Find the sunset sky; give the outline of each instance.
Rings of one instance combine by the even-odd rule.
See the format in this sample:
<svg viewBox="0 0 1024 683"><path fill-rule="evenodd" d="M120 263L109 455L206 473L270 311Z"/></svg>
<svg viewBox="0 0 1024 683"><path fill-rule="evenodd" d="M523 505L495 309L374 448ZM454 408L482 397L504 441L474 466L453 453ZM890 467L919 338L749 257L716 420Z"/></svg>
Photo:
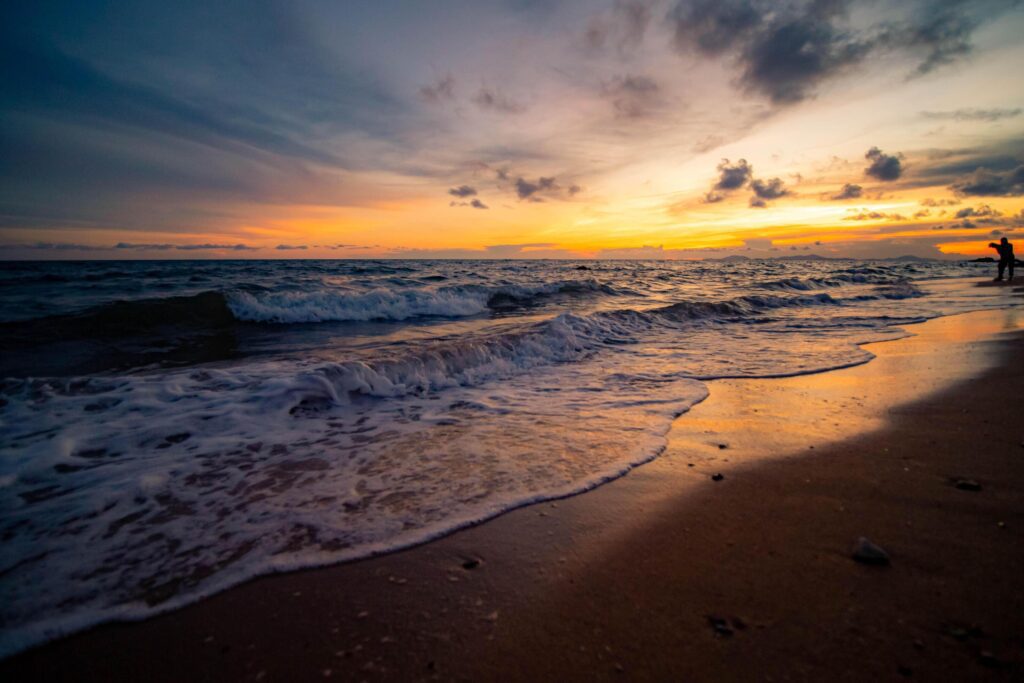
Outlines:
<svg viewBox="0 0 1024 683"><path fill-rule="evenodd" d="M685 258L810 254L863 257L994 254L987 242L1024 232L1024 7L1013 1L954 2L949 0L773 2L751 0L613 1L552 0L201 2L5 2L0 31L0 258L550 257Z"/></svg>

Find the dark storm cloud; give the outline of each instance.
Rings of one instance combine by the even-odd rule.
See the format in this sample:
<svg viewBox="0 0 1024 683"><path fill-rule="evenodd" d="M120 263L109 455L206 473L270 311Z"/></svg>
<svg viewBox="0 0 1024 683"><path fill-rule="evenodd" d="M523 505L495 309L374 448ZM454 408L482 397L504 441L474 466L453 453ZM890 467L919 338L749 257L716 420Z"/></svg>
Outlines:
<svg viewBox="0 0 1024 683"><path fill-rule="evenodd" d="M1019 196L1024 195L1024 165L1019 165L1014 169L1000 172L991 170L987 168L978 168L971 173L955 181L949 188L959 195L978 196Z"/></svg>
<svg viewBox="0 0 1024 683"><path fill-rule="evenodd" d="M922 111L921 116L927 119L961 121L977 121L994 122L1004 119L1017 117L1024 111L1020 108L1006 109L1007 108L975 109L968 108L949 111Z"/></svg>
<svg viewBox="0 0 1024 683"><path fill-rule="evenodd" d="M752 180L750 186L754 192L756 197L763 200L773 200L790 194L789 190L785 188L782 180L776 177L766 181L758 179Z"/></svg>
<svg viewBox="0 0 1024 683"><path fill-rule="evenodd" d="M972 49L971 34L980 22L978 18L970 13L965 3L954 0L928 0L920 3L910 21L886 26L879 37L878 44L892 48L912 51L921 54L921 60L914 70L914 75L924 75L970 53Z"/></svg>
<svg viewBox="0 0 1024 683"><path fill-rule="evenodd" d="M681 0L669 15L674 24L674 41L677 48L684 51L694 49L707 56L733 55L740 70L740 83L748 90L765 95L776 104L795 103L811 95L819 83L864 59L871 46L850 32L839 29L836 21L843 16L846 3L817 1L784 5L756 0Z"/></svg>
<svg viewBox="0 0 1024 683"><path fill-rule="evenodd" d="M448 189L448 193L453 196L463 198L477 195L477 190L471 186L465 185L460 186Z"/></svg>
<svg viewBox="0 0 1024 683"><path fill-rule="evenodd" d="M735 164L731 164L729 159L723 159L716 168L719 173L719 178L713 187L713 190L723 191L727 192L739 189L745 186L751 180L753 169L745 159L739 159Z"/></svg>
<svg viewBox="0 0 1024 683"><path fill-rule="evenodd" d="M629 75L622 77L617 77L603 87L603 95L611 101L617 117L622 118L640 118L648 115L659 105L661 98L661 90L658 84L651 78L639 75Z"/></svg>
<svg viewBox="0 0 1024 683"><path fill-rule="evenodd" d="M869 49L867 45L852 39L837 30L826 20L800 19L771 26L755 38L744 55L744 68L741 74L741 81L748 89L765 95L776 104L788 104L798 102L808 97L821 82L863 59Z"/></svg>
<svg viewBox="0 0 1024 683"><path fill-rule="evenodd" d="M498 90L482 86L472 100L480 109L505 114L518 114L525 111L526 107L505 95Z"/></svg>
<svg viewBox="0 0 1024 683"><path fill-rule="evenodd" d="M890 181L898 179L902 174L903 170L902 165L902 155L888 155L884 153L877 147L872 147L865 155L865 159L871 162L864 171L866 175L884 181Z"/></svg>
<svg viewBox="0 0 1024 683"><path fill-rule="evenodd" d="M821 84L857 65L874 53L898 51L916 56L919 60L911 75L923 75L970 54L972 33L984 21L993 20L1016 3L1012 0L991 0L967 4L956 0L921 0L894 6L910 8L906 20L881 22L856 28L847 21L847 9L855 3L845 0L795 0L791 2L764 0L680 0L669 13L676 48L683 52L695 51L709 57L730 57L738 70L740 84L750 91L764 95L777 105L793 104L813 95Z"/></svg>
<svg viewBox="0 0 1024 683"><path fill-rule="evenodd" d="M836 201L858 198L862 197L862 186L856 184L846 183L843 187L837 194L831 196L831 199Z"/></svg>

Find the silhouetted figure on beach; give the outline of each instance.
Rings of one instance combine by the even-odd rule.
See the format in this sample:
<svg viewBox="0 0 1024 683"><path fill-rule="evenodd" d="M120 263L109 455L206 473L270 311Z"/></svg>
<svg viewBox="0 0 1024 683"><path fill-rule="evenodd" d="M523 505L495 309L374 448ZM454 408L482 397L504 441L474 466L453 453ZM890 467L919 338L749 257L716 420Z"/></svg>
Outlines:
<svg viewBox="0 0 1024 683"><path fill-rule="evenodd" d="M998 268L998 275L995 281L1002 281L1004 272L1009 267L1009 276L1008 280L1012 282L1014 275L1014 263L1015 261L1012 242L1011 244L1006 237L1002 237L999 243L989 243L988 246L996 249L999 255Z"/></svg>

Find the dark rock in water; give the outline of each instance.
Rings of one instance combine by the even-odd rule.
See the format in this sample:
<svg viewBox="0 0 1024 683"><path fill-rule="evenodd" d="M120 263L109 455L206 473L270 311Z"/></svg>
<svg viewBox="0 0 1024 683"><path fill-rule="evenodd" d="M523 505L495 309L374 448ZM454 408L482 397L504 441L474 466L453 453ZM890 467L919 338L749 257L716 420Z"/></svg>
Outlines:
<svg viewBox="0 0 1024 683"><path fill-rule="evenodd" d="M864 537L860 537L857 541L852 554L852 558L860 563L872 565L883 566L890 564L890 558L887 552L883 549Z"/></svg>
<svg viewBox="0 0 1024 683"><path fill-rule="evenodd" d="M968 635L968 630L964 627L953 624L947 624L944 629L946 634L959 641L963 641L967 639Z"/></svg>
<svg viewBox="0 0 1024 683"><path fill-rule="evenodd" d="M707 616L708 621L717 636L728 637L734 635L734 630L727 619L722 617L711 615Z"/></svg>
<svg viewBox="0 0 1024 683"><path fill-rule="evenodd" d="M978 482L968 479L957 479L954 484L956 489L968 491L982 491L982 486Z"/></svg>
<svg viewBox="0 0 1024 683"><path fill-rule="evenodd" d="M720 473L713 474L710 478L714 481L720 481L724 479L724 475Z"/></svg>
<svg viewBox="0 0 1024 683"><path fill-rule="evenodd" d="M998 667L1001 663L992 652L983 649L978 655L978 661L982 664L989 667Z"/></svg>
<svg viewBox="0 0 1024 683"><path fill-rule="evenodd" d="M591 270L591 268L587 266L583 265L581 265L576 267L576 270L581 271L586 271Z"/></svg>

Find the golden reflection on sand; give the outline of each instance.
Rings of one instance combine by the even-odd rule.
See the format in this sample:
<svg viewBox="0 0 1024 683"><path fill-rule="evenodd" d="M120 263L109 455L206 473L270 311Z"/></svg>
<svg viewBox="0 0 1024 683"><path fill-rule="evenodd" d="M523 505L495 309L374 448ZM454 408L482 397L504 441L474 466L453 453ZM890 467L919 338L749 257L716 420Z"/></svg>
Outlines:
<svg viewBox="0 0 1024 683"><path fill-rule="evenodd" d="M780 379L722 380L710 382L710 398L675 421L664 458L698 463L705 467L715 462L735 464L750 460L806 453L817 447L883 426L887 414L909 409L903 405L976 375L996 364L992 346L981 342L1003 332L1010 332L1024 327L1024 316L1016 309L1005 309L952 316L905 328L914 335L895 341L864 345L865 350L874 351L884 343L885 353L863 365L825 373Z"/></svg>

